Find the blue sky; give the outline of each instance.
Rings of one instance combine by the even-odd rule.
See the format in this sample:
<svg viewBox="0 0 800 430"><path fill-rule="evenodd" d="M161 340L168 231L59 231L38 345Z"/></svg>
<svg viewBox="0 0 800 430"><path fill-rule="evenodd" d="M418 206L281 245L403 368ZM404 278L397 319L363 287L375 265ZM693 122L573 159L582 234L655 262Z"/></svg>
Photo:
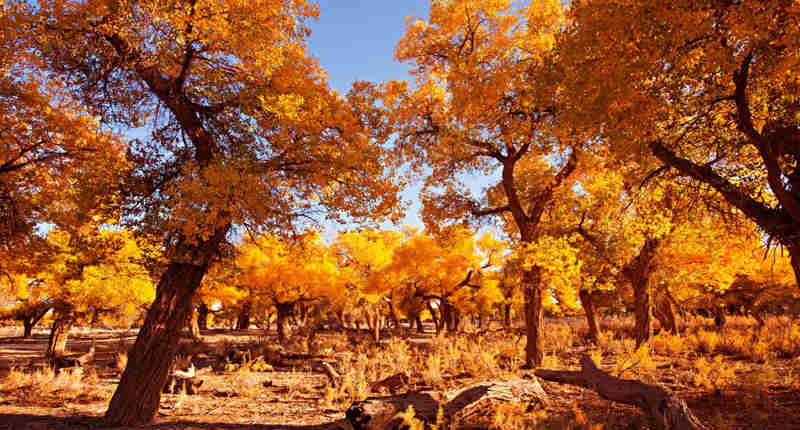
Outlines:
<svg viewBox="0 0 800 430"><path fill-rule="evenodd" d="M405 33L406 17L413 16L427 19L429 12L429 0L401 0L397 1L377 0L319 0L319 19L311 24L312 33L309 42L311 52L328 72L331 86L343 94L349 90L353 82L359 80L379 82L395 79L402 80L409 79L408 65L394 61L394 47ZM422 225L419 215L420 206L418 202L419 186L411 186L403 194L403 199L412 203L402 224ZM338 229L337 225L326 225L326 229Z"/></svg>
<svg viewBox="0 0 800 430"><path fill-rule="evenodd" d="M376 82L394 79L408 79L407 66L394 61L394 47L404 34L406 17L417 16L427 19L429 11L429 0L319 0L319 19L311 24L312 32L309 43L312 54L319 59L322 66L329 72L331 85L342 93L346 93L354 80L363 80Z"/></svg>

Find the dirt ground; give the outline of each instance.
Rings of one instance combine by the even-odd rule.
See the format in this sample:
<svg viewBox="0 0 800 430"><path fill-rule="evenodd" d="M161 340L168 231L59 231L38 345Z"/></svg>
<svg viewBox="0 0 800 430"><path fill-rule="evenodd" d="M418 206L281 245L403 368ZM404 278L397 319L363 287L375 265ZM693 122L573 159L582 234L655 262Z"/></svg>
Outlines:
<svg viewBox="0 0 800 430"><path fill-rule="evenodd" d="M160 409L154 423L136 429L180 429L185 430L238 429L349 429L344 419L345 403L333 406L325 401L327 377L308 368L239 372L201 367L197 374L205 381L198 395L163 394ZM715 429L800 429L800 361L797 357L771 360L760 365L735 357L725 359L726 366L732 366L731 380L714 387L699 387L687 382L692 379L694 354L677 356L654 355L651 372L623 376L661 385L684 399L696 415ZM136 332L126 331L77 329L72 332L67 350L76 354L86 351L95 343L97 351L93 362L77 387L50 391L32 386L13 389L0 389L0 429L88 429L103 428L100 422L119 376L118 354L132 345ZM539 410L535 428L549 429L590 428L588 424L602 425L604 429L645 429L651 426L644 415L634 407L608 402L590 390L547 382L541 382L552 401L544 410ZM47 341L46 331L38 329L30 339L15 338L16 328L0 330L0 387L8 387L1 382L12 376L12 371L34 373L45 365L43 357ZM215 330L202 333L205 344L226 344L271 343L273 339L256 330L234 332ZM592 348L577 341L560 348L549 359L552 368L577 368L580 356ZM443 384L454 387L481 380L479 376L445 377ZM395 360L388 348L376 350L371 358L377 362ZM429 344L433 334L413 337L409 344ZM607 353L601 361L601 367L610 368L617 358ZM520 376L531 372L513 366L503 375ZM338 364L336 351L328 350L330 363ZM501 423L495 427L505 429L521 426Z"/></svg>

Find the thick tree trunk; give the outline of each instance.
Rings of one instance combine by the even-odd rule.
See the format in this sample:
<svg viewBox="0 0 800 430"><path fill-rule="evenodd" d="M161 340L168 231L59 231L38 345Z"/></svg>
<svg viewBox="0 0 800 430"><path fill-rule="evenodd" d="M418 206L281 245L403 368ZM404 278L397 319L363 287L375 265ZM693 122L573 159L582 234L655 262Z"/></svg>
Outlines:
<svg viewBox="0 0 800 430"><path fill-rule="evenodd" d="M581 360L582 371L546 370L536 370L535 375L545 380L579 386L596 391L601 397L613 401L632 405L638 407L650 416L658 430L704 430L708 428L696 418L689 409L684 401L669 394L665 389L658 386L649 385L635 380L622 379L612 376L598 368L588 356L583 356Z"/></svg>
<svg viewBox="0 0 800 430"><path fill-rule="evenodd" d="M591 293L587 290L579 290L579 297L587 319L589 341L596 345L599 339L599 333L596 316L594 305Z"/></svg>
<svg viewBox="0 0 800 430"><path fill-rule="evenodd" d="M64 308L56 311L50 333L46 355L48 357L57 357L65 355L69 331L73 325L74 319L71 308Z"/></svg>
<svg viewBox="0 0 800 430"><path fill-rule="evenodd" d="M503 323L505 328L507 329L511 328L511 309L512 305L509 303L503 305Z"/></svg>
<svg viewBox="0 0 800 430"><path fill-rule="evenodd" d="M523 287L525 295L525 316L527 340L525 352L525 366L532 368L542 365L544 355L543 348L543 296L541 286L541 275L540 268L535 266L523 272Z"/></svg>
<svg viewBox="0 0 800 430"><path fill-rule="evenodd" d="M106 423L115 426L131 426L150 422L158 410L161 392L165 385L170 367L177 351L181 331L186 325L192 306L192 298L207 270L207 264L198 265L174 262L169 264L158 285L155 299L148 312L135 343L129 352L128 364L122 375L116 391L112 398L105 416Z"/></svg>
<svg viewBox="0 0 800 430"><path fill-rule="evenodd" d="M246 330L250 327L251 319L251 312L252 304L249 300L243 304L243 305L237 317L236 330Z"/></svg>
<svg viewBox="0 0 800 430"><path fill-rule="evenodd" d="M205 303L201 301L198 306L197 313L197 324L199 330L208 330L208 320L210 311L209 310Z"/></svg>
<svg viewBox="0 0 800 430"><path fill-rule="evenodd" d="M417 328L417 332L419 333L423 333L425 332L422 320L420 315L417 315L415 318Z"/></svg>

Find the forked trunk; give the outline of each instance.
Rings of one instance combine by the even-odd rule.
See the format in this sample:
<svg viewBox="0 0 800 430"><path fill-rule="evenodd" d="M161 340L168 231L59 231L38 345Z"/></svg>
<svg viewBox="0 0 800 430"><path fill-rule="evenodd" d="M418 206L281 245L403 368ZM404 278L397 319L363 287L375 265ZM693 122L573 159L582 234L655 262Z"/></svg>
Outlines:
<svg viewBox="0 0 800 430"><path fill-rule="evenodd" d="M599 333L594 305L591 293L587 290L579 290L579 297L587 319L589 341L596 345L599 339Z"/></svg>
<svg viewBox="0 0 800 430"><path fill-rule="evenodd" d="M523 272L523 287L525 294L525 316L527 340L525 352L525 366L532 368L541 366L543 359L543 296L541 286L541 272L539 267L534 267Z"/></svg>
<svg viewBox="0 0 800 430"><path fill-rule="evenodd" d="M129 352L128 364L122 375L116 391L112 398L105 416L106 424L116 426L132 426L150 422L158 410L162 390L167 380L169 370L178 348L180 333L186 325L192 306L192 298L207 270L207 264L198 265L175 262L171 262L162 276L157 288L156 297L149 310L135 343Z"/></svg>
<svg viewBox="0 0 800 430"><path fill-rule="evenodd" d="M51 329L46 354L47 357L57 357L65 355L69 331L73 325L74 319L71 308L65 308L67 309L57 310L55 316Z"/></svg>

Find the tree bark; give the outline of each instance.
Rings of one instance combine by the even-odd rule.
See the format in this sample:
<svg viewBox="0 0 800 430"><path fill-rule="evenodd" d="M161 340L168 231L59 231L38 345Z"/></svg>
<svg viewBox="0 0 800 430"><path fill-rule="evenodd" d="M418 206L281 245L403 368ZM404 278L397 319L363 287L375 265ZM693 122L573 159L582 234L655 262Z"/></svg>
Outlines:
<svg viewBox="0 0 800 430"><path fill-rule="evenodd" d="M201 335L200 333L200 329L198 321L197 310L192 305L192 309L188 316L188 325L190 336L194 339L200 339Z"/></svg>
<svg viewBox="0 0 800 430"><path fill-rule="evenodd" d="M24 330L23 334L23 338L30 338L32 335L32 330L34 327L35 323L32 318L26 318L21 322L23 322L23 326Z"/></svg>
<svg viewBox="0 0 800 430"><path fill-rule="evenodd" d="M662 293L656 300L656 305L654 309L654 316L658 319L662 329L667 331L672 334L677 334L678 331L675 313L672 302L666 297L666 293Z"/></svg>
<svg viewBox="0 0 800 430"><path fill-rule="evenodd" d="M427 307L434 323L436 335L438 336L440 334L441 328L440 321L437 317L437 314L430 301L427 302Z"/></svg>
<svg viewBox="0 0 800 430"><path fill-rule="evenodd" d="M425 332L422 320L420 315L416 315L415 319L417 328L417 332L421 334Z"/></svg>
<svg viewBox="0 0 800 430"><path fill-rule="evenodd" d="M291 313L291 303L276 303L277 317L276 324L278 339L279 343L284 344L287 338L286 327L286 322Z"/></svg>
<svg viewBox="0 0 800 430"><path fill-rule="evenodd" d="M515 402L548 404L549 400L538 381L534 379L516 379L485 381L445 393L429 391L410 391L403 394L380 397L372 397L353 403L346 412L346 418L355 430L383 430L404 428L402 420L396 415L407 411L410 405L414 408L416 418L428 424L434 424L441 428L459 428L455 421L460 417L475 416L472 412L490 407L498 403ZM437 422L440 411L444 422Z"/></svg>
<svg viewBox="0 0 800 430"><path fill-rule="evenodd" d="M69 305L56 310L48 342L46 356L51 358L65 355L66 351L66 346L69 332L74 322L73 310Z"/></svg>
<svg viewBox="0 0 800 430"><path fill-rule="evenodd" d="M541 272L539 267L534 266L532 269L523 271L523 286L525 294L525 315L527 339L525 353L525 366L532 368L537 367L541 365L543 361L543 296L541 286Z"/></svg>
<svg viewBox="0 0 800 430"><path fill-rule="evenodd" d="M208 330L208 321L210 310L204 302L200 301L197 312L197 324L199 330Z"/></svg>
<svg viewBox="0 0 800 430"><path fill-rule="evenodd" d="M594 390L602 397L609 400L636 406L648 414L658 430L707 430L708 428L695 417L689 409L684 401L671 395L664 389L660 387L646 384L635 380L622 379L612 376L598 368L588 355L581 358L581 371L543 370L536 370L535 375L546 380L578 386Z"/></svg>
<svg viewBox="0 0 800 430"><path fill-rule="evenodd" d="M579 297L587 319L588 330L588 334L590 342L596 345L599 339L599 333L594 305L591 293L587 290L579 290Z"/></svg>
<svg viewBox="0 0 800 430"><path fill-rule="evenodd" d="M504 326L507 330L511 328L511 309L512 305L509 303L503 305L503 309L504 313L503 318Z"/></svg>
<svg viewBox="0 0 800 430"><path fill-rule="evenodd" d="M647 279L639 279L634 285L635 317L635 323L634 334L637 347L646 342L650 338L651 332L651 310L652 306L651 299L651 294L647 283Z"/></svg>
<svg viewBox="0 0 800 430"><path fill-rule="evenodd" d="M243 305L237 317L236 330L246 330L249 328L251 321L251 312L252 304L250 301L246 301Z"/></svg>
<svg viewBox="0 0 800 430"><path fill-rule="evenodd" d="M166 383L170 367L177 351L181 331L186 325L187 318L191 312L193 294L199 287L208 267L207 263L199 265L177 262L173 262L168 265L157 287L156 297L149 310L135 342L129 353L128 363L109 405L105 418L107 424L115 426L133 426L151 421L158 409L162 390Z"/></svg>

